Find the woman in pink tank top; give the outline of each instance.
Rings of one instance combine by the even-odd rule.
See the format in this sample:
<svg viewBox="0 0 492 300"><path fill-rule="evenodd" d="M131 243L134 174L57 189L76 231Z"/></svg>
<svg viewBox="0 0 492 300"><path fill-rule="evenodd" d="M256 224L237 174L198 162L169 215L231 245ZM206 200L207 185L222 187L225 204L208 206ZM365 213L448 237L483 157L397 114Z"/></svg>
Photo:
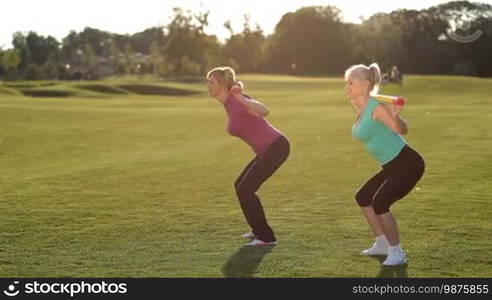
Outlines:
<svg viewBox="0 0 492 300"><path fill-rule="evenodd" d="M228 117L227 129L228 133L241 139L250 146L256 155L246 166L235 182L235 189L243 212L247 222L251 228L250 232L241 236L252 241L245 245L253 246L275 245L277 241L272 229L268 223L260 200L256 194L261 185L282 165L289 155L290 145L286 137L269 123L264 117L268 114L268 109L261 103L242 93L242 83L236 82L235 71L229 67L217 67L207 73L207 86L210 96L216 98L224 107Z"/></svg>

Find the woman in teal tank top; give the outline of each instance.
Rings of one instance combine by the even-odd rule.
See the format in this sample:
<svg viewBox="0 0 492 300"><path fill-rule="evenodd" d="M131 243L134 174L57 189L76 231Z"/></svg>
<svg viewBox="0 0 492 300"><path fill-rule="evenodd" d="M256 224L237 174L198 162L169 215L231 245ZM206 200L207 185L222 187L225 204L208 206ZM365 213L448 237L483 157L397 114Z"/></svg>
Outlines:
<svg viewBox="0 0 492 300"><path fill-rule="evenodd" d="M392 204L407 195L413 188L424 173L425 164L421 155L410 147L402 136L408 132L406 121L399 116L404 106L381 103L369 96L377 93L381 78L379 66L374 63L369 66L361 65L352 66L345 72L346 86L346 94L357 114L357 120L352 128L352 136L364 143L366 149L379 163L383 168L371 178L360 188L355 197L375 236L375 242L372 247L361 252L365 255L378 255L387 256L382 265L389 266L404 265L407 261L406 253L401 248L397 223L395 218L389 209Z"/></svg>

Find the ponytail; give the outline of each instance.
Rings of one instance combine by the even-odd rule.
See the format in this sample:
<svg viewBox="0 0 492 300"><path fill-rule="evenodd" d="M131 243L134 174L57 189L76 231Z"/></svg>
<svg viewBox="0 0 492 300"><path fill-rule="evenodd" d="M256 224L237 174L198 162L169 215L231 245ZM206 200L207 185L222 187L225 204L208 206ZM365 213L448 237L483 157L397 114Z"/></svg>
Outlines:
<svg viewBox="0 0 492 300"><path fill-rule="evenodd" d="M245 89L244 88L244 83L241 81L237 81L233 84L236 85L240 86L241 90Z"/></svg>
<svg viewBox="0 0 492 300"><path fill-rule="evenodd" d="M374 95L378 93L381 80L381 73L379 65L377 63L373 63L368 67L371 72L371 75L370 82L372 86L372 90L370 91L370 95Z"/></svg>

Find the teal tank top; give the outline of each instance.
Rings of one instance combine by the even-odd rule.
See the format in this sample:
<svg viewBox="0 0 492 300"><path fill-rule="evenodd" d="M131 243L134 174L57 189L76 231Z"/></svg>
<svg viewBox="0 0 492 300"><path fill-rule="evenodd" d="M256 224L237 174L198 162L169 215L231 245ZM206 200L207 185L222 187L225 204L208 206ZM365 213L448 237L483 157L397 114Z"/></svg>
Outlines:
<svg viewBox="0 0 492 300"><path fill-rule="evenodd" d="M352 126L352 134L356 139L360 140L365 144L366 150L370 153L383 165L389 162L399 154L402 148L406 145L406 141L398 134L393 131L383 123L372 118L373 112L379 103L377 100L371 98L357 123Z"/></svg>

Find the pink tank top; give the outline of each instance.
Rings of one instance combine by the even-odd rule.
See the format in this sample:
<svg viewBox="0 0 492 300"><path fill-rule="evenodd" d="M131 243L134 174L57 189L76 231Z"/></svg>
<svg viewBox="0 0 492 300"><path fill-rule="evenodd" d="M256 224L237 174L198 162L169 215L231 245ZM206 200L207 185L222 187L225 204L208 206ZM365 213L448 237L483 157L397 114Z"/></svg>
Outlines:
<svg viewBox="0 0 492 300"><path fill-rule="evenodd" d="M272 142L282 135L282 133L271 125L262 117L257 116L250 113L245 105L240 103L238 99L231 95L229 95L224 104L228 117L228 122L227 129L228 133L241 139L247 143L253 150L256 154L260 154L265 151Z"/></svg>

